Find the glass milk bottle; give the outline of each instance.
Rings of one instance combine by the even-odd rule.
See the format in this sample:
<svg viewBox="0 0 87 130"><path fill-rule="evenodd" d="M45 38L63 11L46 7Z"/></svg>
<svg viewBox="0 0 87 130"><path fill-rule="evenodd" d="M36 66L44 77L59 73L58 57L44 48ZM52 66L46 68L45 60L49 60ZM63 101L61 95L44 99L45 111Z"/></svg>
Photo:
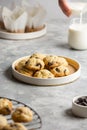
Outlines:
<svg viewBox="0 0 87 130"><path fill-rule="evenodd" d="M74 0L70 0L72 1L68 1L70 2L68 3L71 9L72 15L78 15L82 12L83 13L87 12L87 0L80 0L82 1L78 0L79 1L75 0L75 3Z"/></svg>
<svg viewBox="0 0 87 130"><path fill-rule="evenodd" d="M75 49L82 50L87 49L87 18L83 18L81 22L80 19L81 18L73 18L71 21L68 32L68 43L70 46L70 47Z"/></svg>
<svg viewBox="0 0 87 130"><path fill-rule="evenodd" d="M71 7L71 12L72 12L71 16L73 16L71 21L70 24L68 32L68 43L70 46L70 47L75 49L82 50L87 49L87 19L84 14L86 14L87 12L87 0L82 0L84 1L80 0L76 1L78 0L70 0L69 3L70 9ZM76 17L78 18L73 18Z"/></svg>

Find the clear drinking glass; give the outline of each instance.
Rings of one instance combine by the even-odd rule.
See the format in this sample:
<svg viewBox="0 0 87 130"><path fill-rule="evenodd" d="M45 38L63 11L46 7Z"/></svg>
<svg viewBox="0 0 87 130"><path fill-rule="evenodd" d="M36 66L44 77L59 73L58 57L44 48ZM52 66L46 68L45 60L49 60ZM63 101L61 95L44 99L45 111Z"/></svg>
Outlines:
<svg viewBox="0 0 87 130"><path fill-rule="evenodd" d="M70 23L68 33L68 43L70 46L70 47L75 49L82 50L87 49L87 18L81 18L83 19L79 18L73 18Z"/></svg>
<svg viewBox="0 0 87 130"><path fill-rule="evenodd" d="M71 9L72 13L72 15L79 15L81 12L86 13L87 11L87 0L86 2L78 0L79 1L74 1L68 2L69 5Z"/></svg>

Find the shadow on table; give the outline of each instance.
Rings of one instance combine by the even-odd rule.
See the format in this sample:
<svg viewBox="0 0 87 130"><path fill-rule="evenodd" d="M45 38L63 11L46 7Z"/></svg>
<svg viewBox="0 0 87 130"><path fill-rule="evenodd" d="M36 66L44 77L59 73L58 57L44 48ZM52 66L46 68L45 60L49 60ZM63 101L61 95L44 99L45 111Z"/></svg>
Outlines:
<svg viewBox="0 0 87 130"><path fill-rule="evenodd" d="M75 51L75 49L71 48L67 43L63 44L64 43L61 43L57 44L58 49L59 48L62 48Z"/></svg>
<svg viewBox="0 0 87 130"><path fill-rule="evenodd" d="M11 66L5 70L4 74L7 79L13 81L11 82L15 82L28 85L28 84L20 81L13 77L12 72Z"/></svg>
<svg viewBox="0 0 87 130"><path fill-rule="evenodd" d="M65 115L71 118L76 118L81 119L83 118L75 116L72 112L72 111L71 107L70 109L65 110Z"/></svg>
<svg viewBox="0 0 87 130"><path fill-rule="evenodd" d="M12 70L11 66L5 70L4 74L6 78L12 82L19 83L17 84L21 84L24 85L22 84L26 85L30 86L28 85L35 87L35 86L39 87L43 87L45 86L40 86L27 83L17 80L19 79L14 78L14 76L12 74ZM48 87L48 86L47 85L47 87Z"/></svg>

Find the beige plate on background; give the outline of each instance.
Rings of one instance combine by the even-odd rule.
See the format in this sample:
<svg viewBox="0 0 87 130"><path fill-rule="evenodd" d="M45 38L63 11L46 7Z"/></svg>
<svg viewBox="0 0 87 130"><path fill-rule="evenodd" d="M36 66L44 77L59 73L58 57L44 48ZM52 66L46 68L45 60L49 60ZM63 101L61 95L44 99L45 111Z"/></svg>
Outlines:
<svg viewBox="0 0 87 130"><path fill-rule="evenodd" d="M20 58L13 62L12 65L12 73L15 78L21 81L29 84L45 86L48 85L46 86L51 85L51 86L54 85L61 85L66 84L72 82L80 77L81 66L80 65L76 60L66 57L63 57L68 61L69 65L69 69L71 73L70 75L62 77L52 78L45 79L43 78L30 77L20 73L16 70L15 71L15 66L19 61L24 59L29 58L29 56L25 56L25 57Z"/></svg>
<svg viewBox="0 0 87 130"><path fill-rule="evenodd" d="M8 39L17 40L28 39L32 39L40 37L46 34L47 30L47 26L45 25L43 29L39 31L26 33L14 33L6 32L5 30L1 30L0 28L0 38Z"/></svg>

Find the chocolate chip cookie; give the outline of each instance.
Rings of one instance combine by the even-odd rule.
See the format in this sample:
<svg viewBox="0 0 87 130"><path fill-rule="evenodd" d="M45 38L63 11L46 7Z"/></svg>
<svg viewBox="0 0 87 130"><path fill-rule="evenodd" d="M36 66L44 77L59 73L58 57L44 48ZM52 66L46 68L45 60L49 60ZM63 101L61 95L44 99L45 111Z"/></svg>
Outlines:
<svg viewBox="0 0 87 130"><path fill-rule="evenodd" d="M70 74L70 72L68 68L69 67L64 66L60 66L58 67L54 67L54 68L50 70L55 76L55 77L59 77L66 76Z"/></svg>
<svg viewBox="0 0 87 130"><path fill-rule="evenodd" d="M43 60L42 60L38 58L32 58L34 57L30 58L29 59L26 63L25 66L27 69L36 70L38 70L43 69L45 65L44 64Z"/></svg>
<svg viewBox="0 0 87 130"><path fill-rule="evenodd" d="M22 106L17 108L13 111L12 116L13 121L18 122L28 122L32 121L33 117L33 112L27 107Z"/></svg>
<svg viewBox="0 0 87 130"><path fill-rule="evenodd" d="M0 114L7 115L11 114L13 105L11 101L5 98L1 98L0 101Z"/></svg>
<svg viewBox="0 0 87 130"><path fill-rule="evenodd" d="M11 123L9 124L8 124L4 127L0 130L27 130L25 126L23 124L19 123Z"/></svg>
<svg viewBox="0 0 87 130"><path fill-rule="evenodd" d="M37 71L34 75L34 77L43 78L54 78L54 76L50 71L46 69L41 69L43 70Z"/></svg>

